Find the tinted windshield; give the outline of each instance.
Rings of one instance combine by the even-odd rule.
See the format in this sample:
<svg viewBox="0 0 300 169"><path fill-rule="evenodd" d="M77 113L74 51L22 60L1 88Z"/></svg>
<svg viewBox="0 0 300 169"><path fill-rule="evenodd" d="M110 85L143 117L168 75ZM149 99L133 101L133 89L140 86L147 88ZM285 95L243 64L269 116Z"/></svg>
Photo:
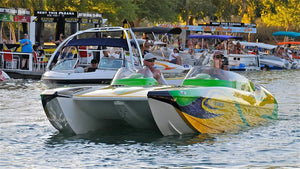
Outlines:
<svg viewBox="0 0 300 169"><path fill-rule="evenodd" d="M226 71L221 69L210 67L193 67L186 76L184 82L183 80L183 85L207 86L219 86L235 88L241 90L249 91L253 90L252 83L246 78L234 72L230 71Z"/></svg>
<svg viewBox="0 0 300 169"><path fill-rule="evenodd" d="M221 69L211 67L207 67L201 66L203 67L193 67L186 76L185 79L196 79L201 77L205 77L211 79L221 80L234 81L244 82L248 82L248 79L234 72L230 71L226 71Z"/></svg>

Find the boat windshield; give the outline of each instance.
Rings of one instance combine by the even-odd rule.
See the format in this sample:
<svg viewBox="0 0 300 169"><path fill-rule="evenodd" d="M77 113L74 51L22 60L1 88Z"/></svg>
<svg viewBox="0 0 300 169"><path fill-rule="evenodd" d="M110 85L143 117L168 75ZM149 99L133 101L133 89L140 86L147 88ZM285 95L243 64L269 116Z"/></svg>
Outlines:
<svg viewBox="0 0 300 169"><path fill-rule="evenodd" d="M206 78L218 80L237 81L248 82L248 79L241 75L231 71L227 71L220 69L212 67L201 66L195 66L189 71L185 78L186 79L195 79Z"/></svg>
<svg viewBox="0 0 300 169"><path fill-rule="evenodd" d="M102 57L100 60L100 62L98 66L101 70L101 68L106 69L118 69L122 67L123 61L122 59L118 59L105 57Z"/></svg>
<svg viewBox="0 0 300 169"><path fill-rule="evenodd" d="M52 70L74 70L74 67L77 61L77 59L64 59L66 60L62 60L57 63L56 64L53 68Z"/></svg>
<svg viewBox="0 0 300 169"><path fill-rule="evenodd" d="M115 76L111 84L112 85L132 86L151 86L156 85L159 83L152 77L154 76L147 76L140 73L138 73L134 70L130 69L126 67L123 67L118 70L118 71L115 75Z"/></svg>
<svg viewBox="0 0 300 169"><path fill-rule="evenodd" d="M198 66L194 66L189 72L186 76L183 82L183 85L207 86L221 86L235 88L241 90L250 91L254 89L252 84L248 79L241 75L237 73L231 71L227 71L220 69L212 67Z"/></svg>

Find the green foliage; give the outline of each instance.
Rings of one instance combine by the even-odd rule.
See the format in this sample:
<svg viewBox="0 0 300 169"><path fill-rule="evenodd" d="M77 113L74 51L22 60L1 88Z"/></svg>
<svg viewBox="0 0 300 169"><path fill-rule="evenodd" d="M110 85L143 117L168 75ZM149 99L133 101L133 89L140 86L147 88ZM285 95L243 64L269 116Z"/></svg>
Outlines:
<svg viewBox="0 0 300 169"><path fill-rule="evenodd" d="M124 19L134 22L135 26L147 26L147 24L152 25L156 23L169 23L184 22L190 19L189 24L192 24L194 20L202 22L217 21L246 22L255 23L260 17L262 22L268 26L276 26L285 28L285 30L300 30L300 0L150 0L152 1L146 0L1 0L0 5L2 7L25 8L30 9L32 14L36 10L61 11L74 11L96 13L101 13L104 18L108 19L108 24L115 26L121 26Z"/></svg>
<svg viewBox="0 0 300 169"><path fill-rule="evenodd" d="M286 31L288 31L292 29L295 29L299 31L300 19L300 1L298 0L291 0L287 1L283 0L262 0L262 5L263 3L264 7L262 11L262 15L261 17L263 22L267 24L267 26L275 26L284 27Z"/></svg>

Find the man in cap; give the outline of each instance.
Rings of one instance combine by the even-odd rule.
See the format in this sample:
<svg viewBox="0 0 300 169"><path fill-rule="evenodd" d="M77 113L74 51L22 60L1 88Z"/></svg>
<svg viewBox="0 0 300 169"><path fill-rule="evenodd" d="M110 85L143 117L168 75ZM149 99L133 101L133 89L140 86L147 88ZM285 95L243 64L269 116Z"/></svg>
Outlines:
<svg viewBox="0 0 300 169"><path fill-rule="evenodd" d="M143 64L144 62L144 66L143 69L139 70L138 73L140 73L146 76L147 77L152 77L156 79L159 85L160 84L166 84L166 83L160 70L159 70L155 68L154 67L154 63L156 59L156 58L153 54L149 53L147 53L146 55L145 53Z"/></svg>

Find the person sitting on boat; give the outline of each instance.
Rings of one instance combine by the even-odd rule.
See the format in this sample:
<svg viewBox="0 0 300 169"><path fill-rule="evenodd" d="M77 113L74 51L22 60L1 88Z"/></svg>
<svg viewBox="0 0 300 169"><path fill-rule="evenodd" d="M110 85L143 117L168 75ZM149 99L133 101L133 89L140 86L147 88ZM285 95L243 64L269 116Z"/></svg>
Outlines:
<svg viewBox="0 0 300 169"><path fill-rule="evenodd" d="M158 84L167 84L165 79L164 79L163 75L159 69L154 68L154 63L156 59L156 58L153 54L149 53L147 53L146 55L145 53L143 64L144 62L144 66L143 69L138 70L137 73L140 73L147 77L152 77L157 80Z"/></svg>
<svg viewBox="0 0 300 169"><path fill-rule="evenodd" d="M242 46L239 41L238 41L235 46L235 54L245 54L242 49Z"/></svg>
<svg viewBox="0 0 300 169"><path fill-rule="evenodd" d="M228 65L228 58L224 56L224 54L220 51L215 51L213 55L213 67L225 70L229 70Z"/></svg>
<svg viewBox="0 0 300 169"><path fill-rule="evenodd" d="M257 47L256 45L253 51L253 52L255 55L259 55L258 45Z"/></svg>
<svg viewBox="0 0 300 169"><path fill-rule="evenodd" d="M169 58L169 62L172 63L180 65L182 65L182 60L180 56L179 55L179 50L176 48L174 48L172 53L170 54Z"/></svg>
<svg viewBox="0 0 300 169"><path fill-rule="evenodd" d="M95 72L98 67L98 65L99 63L97 59L92 59L91 62L91 67L86 68L85 71L86 72Z"/></svg>
<svg viewBox="0 0 300 169"><path fill-rule="evenodd" d="M287 50L283 47L285 46L280 46L280 48L278 52L278 55L277 56L281 58L286 60L287 61L292 61L289 57L287 53Z"/></svg>

